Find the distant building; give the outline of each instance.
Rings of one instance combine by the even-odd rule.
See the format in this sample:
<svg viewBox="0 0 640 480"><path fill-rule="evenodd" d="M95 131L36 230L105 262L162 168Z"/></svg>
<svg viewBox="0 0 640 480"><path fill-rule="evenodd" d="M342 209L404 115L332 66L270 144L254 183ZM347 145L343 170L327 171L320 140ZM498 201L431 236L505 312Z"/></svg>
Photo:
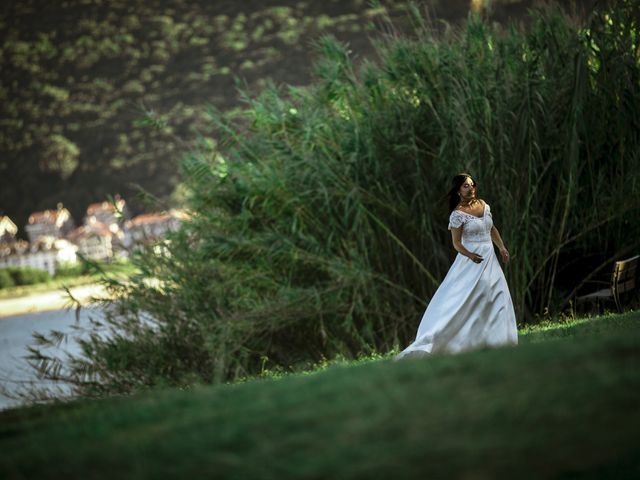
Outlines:
<svg viewBox="0 0 640 480"><path fill-rule="evenodd" d="M96 223L101 223L110 228L113 233L114 231L113 225L118 226L119 230L126 219L130 218L129 212L125 200L116 195L113 203L106 201L94 203L90 204L87 208L86 215L84 221L85 225L88 225Z"/></svg>
<svg viewBox="0 0 640 480"><path fill-rule="evenodd" d="M78 248L78 254L88 259L99 261L106 261L111 260L114 254L113 243L114 233L106 224L96 222L90 225L85 225L77 228L68 234L67 239L75 244Z"/></svg>
<svg viewBox="0 0 640 480"><path fill-rule="evenodd" d="M165 236L168 232L177 230L183 221L188 218L188 214L184 210L172 209L167 212L161 213L149 213L136 216L125 224L125 236L124 243L128 247L152 242Z"/></svg>
<svg viewBox="0 0 640 480"><path fill-rule="evenodd" d="M31 214L28 219L28 223L25 227L31 243L36 243L41 237L47 237L62 238L74 228L74 222L69 211L59 202L56 210L47 210L40 212L36 212Z"/></svg>
<svg viewBox="0 0 640 480"><path fill-rule="evenodd" d="M116 196L113 203L108 201L99 202L91 204L87 207L86 215L84 221L84 228L79 236L72 239L80 248L79 253L95 260L109 260L115 256L127 257L128 253L124 245L125 234L124 230L126 221L131 217L125 201L120 196Z"/></svg>
<svg viewBox="0 0 640 480"><path fill-rule="evenodd" d="M54 275L59 265L63 263L76 263L78 254L88 259L96 261L109 261L115 256L127 256L130 248L138 245L152 243L166 236L168 232L177 230L188 215L184 210L172 209L166 212L143 214L128 221L125 201L117 197L115 206L109 202L102 202L89 205L85 219L85 224L77 228L73 228L73 220L68 210L59 204L57 210L47 210L31 214L25 227L31 242L15 239L17 229L14 223L6 217L0 217L0 238L6 238L5 243L0 242L0 267L28 267L42 269Z"/></svg>
<svg viewBox="0 0 640 480"><path fill-rule="evenodd" d="M12 243L0 244L0 268L12 267L23 268L27 267L44 270L48 271L51 276L55 275L58 267L62 264L71 264L77 261L76 253L77 247L64 239L60 239L49 236L42 236L38 241L31 244L23 240L18 240Z"/></svg>
<svg viewBox="0 0 640 480"><path fill-rule="evenodd" d="M7 216L0 216L0 243L6 243L13 242L18 231L17 227L11 219Z"/></svg>

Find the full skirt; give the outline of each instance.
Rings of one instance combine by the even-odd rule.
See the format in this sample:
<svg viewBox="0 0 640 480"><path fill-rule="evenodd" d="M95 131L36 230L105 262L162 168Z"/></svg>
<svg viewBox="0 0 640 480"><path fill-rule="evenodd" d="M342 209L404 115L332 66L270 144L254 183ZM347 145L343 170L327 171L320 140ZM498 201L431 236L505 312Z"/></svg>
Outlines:
<svg viewBox="0 0 640 480"><path fill-rule="evenodd" d="M393 359L398 360L405 357L424 356L439 352L455 353L474 349L507 345L516 345L518 341L515 313L507 283L491 241L471 242L463 240L463 244L469 250L483 256L483 261L478 264L458 253L446 276L429 303L419 325L415 341Z"/></svg>

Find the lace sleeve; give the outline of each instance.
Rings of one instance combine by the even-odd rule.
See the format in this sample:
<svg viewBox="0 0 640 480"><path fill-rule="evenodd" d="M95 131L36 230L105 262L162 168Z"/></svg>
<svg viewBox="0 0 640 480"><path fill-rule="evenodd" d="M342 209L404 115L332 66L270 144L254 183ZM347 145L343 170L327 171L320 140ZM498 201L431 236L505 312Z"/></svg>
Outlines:
<svg viewBox="0 0 640 480"><path fill-rule="evenodd" d="M488 216L492 217L492 216L489 204L486 204L485 202L486 212Z"/></svg>
<svg viewBox="0 0 640 480"><path fill-rule="evenodd" d="M458 212L454 210L451 214L449 218L449 222L448 229L450 230L453 228L457 228L461 226L465 223L465 220L463 216Z"/></svg>

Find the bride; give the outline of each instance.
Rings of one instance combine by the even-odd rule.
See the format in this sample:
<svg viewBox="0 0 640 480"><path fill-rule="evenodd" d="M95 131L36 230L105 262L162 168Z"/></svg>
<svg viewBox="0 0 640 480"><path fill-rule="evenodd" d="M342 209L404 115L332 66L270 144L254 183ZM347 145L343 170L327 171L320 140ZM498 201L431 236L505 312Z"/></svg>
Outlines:
<svg viewBox="0 0 640 480"><path fill-rule="evenodd" d="M415 341L396 356L394 361L406 357L423 356L439 352L455 353L478 348L518 344L518 339L515 315L507 283L493 248L493 242L497 246L504 264L509 261L509 254L493 221L489 205L476 197L477 185L469 174L461 173L453 178L452 187L448 194L450 215L448 228L451 232L453 246L458 253L446 276L429 303L418 327Z"/></svg>

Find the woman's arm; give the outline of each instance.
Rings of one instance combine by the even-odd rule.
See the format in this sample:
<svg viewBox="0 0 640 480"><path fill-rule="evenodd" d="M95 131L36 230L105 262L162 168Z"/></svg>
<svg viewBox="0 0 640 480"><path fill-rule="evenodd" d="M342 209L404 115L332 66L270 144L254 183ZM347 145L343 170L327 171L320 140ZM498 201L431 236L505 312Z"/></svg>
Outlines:
<svg viewBox="0 0 640 480"><path fill-rule="evenodd" d="M497 228L494 226L492 226L490 234L491 234L491 238L493 242L500 250L505 249L505 247L499 232Z"/></svg>
<svg viewBox="0 0 640 480"><path fill-rule="evenodd" d="M461 242L462 232L462 226L455 228L451 228L452 240L453 245L456 251L465 256L466 256L476 263L480 263L483 259L483 257L473 252L471 252L464 247Z"/></svg>
<svg viewBox="0 0 640 480"><path fill-rule="evenodd" d="M498 248L500 252L502 259L505 264L509 261L509 254L505 246L498 230L495 226L493 226L490 233L491 234L491 238L493 242Z"/></svg>

